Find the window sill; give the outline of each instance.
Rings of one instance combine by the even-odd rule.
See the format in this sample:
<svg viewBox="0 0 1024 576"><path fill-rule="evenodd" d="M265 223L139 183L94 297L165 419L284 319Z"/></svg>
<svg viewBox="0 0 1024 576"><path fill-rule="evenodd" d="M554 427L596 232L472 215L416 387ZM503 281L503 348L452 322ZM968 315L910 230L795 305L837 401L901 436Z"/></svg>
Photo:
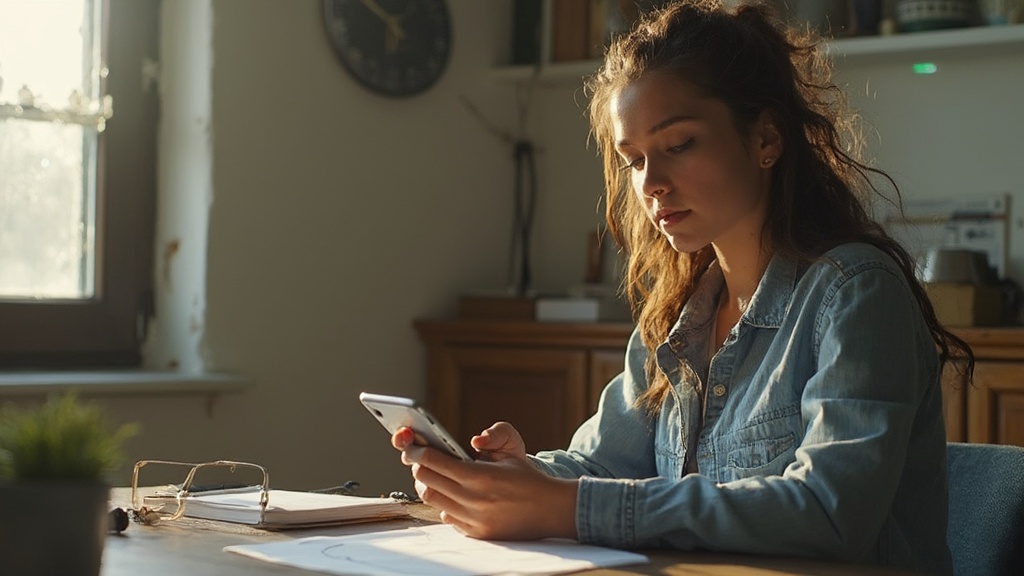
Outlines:
<svg viewBox="0 0 1024 576"><path fill-rule="evenodd" d="M246 376L218 373L197 374L193 375L167 371L133 370L113 370L109 371L18 371L0 372L0 397L44 395L52 393L75 392L81 395L96 396L198 395L207 395L211 401L220 394L241 392L252 388L254 382Z"/></svg>

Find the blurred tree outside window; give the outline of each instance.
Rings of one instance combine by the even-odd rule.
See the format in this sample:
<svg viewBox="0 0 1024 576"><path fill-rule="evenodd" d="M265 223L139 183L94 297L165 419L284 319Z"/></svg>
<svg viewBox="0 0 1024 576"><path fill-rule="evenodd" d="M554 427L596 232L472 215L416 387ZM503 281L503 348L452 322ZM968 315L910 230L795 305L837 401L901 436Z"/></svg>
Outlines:
<svg viewBox="0 0 1024 576"><path fill-rule="evenodd" d="M159 0L0 0L0 367L61 367L139 364L138 351L152 298L150 278L155 174L156 89L144 90L146 68L156 62Z"/></svg>
<svg viewBox="0 0 1024 576"><path fill-rule="evenodd" d="M36 298L90 298L94 293L95 245L95 171L97 138L105 123L104 96L101 91L106 71L101 60L98 3L88 0L0 0L0 138L0 240L0 297L7 299Z"/></svg>

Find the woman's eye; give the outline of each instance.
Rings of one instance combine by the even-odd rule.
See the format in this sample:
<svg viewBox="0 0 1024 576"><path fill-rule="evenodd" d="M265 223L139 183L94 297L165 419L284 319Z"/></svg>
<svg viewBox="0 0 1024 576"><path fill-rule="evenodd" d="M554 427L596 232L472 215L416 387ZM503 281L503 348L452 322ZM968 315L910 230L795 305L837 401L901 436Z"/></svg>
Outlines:
<svg viewBox="0 0 1024 576"><path fill-rule="evenodd" d="M670 147L669 150L672 153L680 153L692 147L694 140L692 137L683 143L675 146Z"/></svg>
<svg viewBox="0 0 1024 576"><path fill-rule="evenodd" d="M626 164L622 168L624 171L629 170L638 170L643 168L644 163L644 159L643 157L632 160L626 160Z"/></svg>

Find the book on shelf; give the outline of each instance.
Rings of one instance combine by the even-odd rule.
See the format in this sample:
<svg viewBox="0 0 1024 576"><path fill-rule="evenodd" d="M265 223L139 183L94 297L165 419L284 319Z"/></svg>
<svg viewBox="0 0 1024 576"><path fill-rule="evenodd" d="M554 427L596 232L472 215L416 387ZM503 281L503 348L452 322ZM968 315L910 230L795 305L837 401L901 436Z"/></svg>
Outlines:
<svg viewBox="0 0 1024 576"><path fill-rule="evenodd" d="M407 507L403 502L391 498L358 496L284 490L269 490L266 509L261 512L260 499L260 489L231 490L216 490L193 493L184 498L184 517L245 524L270 529L285 529L387 520L408 515ZM152 509L162 505L172 512L178 504L174 492L163 492L144 497L144 504Z"/></svg>

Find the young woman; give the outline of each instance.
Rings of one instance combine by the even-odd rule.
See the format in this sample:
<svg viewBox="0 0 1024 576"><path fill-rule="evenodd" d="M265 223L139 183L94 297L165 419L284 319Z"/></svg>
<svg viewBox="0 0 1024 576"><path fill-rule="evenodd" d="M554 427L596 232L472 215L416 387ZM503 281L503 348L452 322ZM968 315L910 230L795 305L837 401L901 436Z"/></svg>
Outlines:
<svg viewBox="0 0 1024 576"><path fill-rule="evenodd" d="M498 423L471 440L481 459L467 464L413 444L409 429L393 436L425 502L441 510L441 518L469 536L509 539L560 536L609 546L693 548L829 558L940 573L952 571L946 536L945 438L939 377L948 357L963 356L968 377L973 364L969 347L939 325L905 251L870 218L864 200L882 173L859 161L853 124L813 42L783 28L763 6L724 9L716 1L680 1L652 15L609 48L602 70L590 81L592 128L604 159L609 228L629 258L625 287L637 318L624 372L606 386L598 412L578 429L568 449L528 456L520 436L509 423Z"/></svg>

